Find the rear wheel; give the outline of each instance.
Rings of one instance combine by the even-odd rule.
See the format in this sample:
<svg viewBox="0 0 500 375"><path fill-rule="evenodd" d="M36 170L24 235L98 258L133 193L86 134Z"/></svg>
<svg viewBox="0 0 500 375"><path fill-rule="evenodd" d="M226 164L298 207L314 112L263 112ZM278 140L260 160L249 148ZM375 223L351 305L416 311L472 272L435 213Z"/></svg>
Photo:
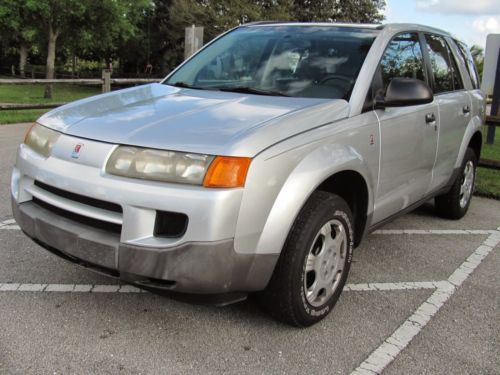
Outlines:
<svg viewBox="0 0 500 375"><path fill-rule="evenodd" d="M466 151L459 174L456 179L449 192L435 198L435 205L437 214L442 217L456 220L461 218L465 215L469 208L474 189L477 161L477 157L474 151L470 147Z"/></svg>
<svg viewBox="0 0 500 375"><path fill-rule="evenodd" d="M302 209L297 218L289 234L270 283L266 289L261 295L261 301L266 309L277 319L292 325L302 327L311 325L323 319L331 310L339 298L347 278L352 257L353 242L352 217L351 211L343 199L333 194L319 191L314 193Z"/></svg>

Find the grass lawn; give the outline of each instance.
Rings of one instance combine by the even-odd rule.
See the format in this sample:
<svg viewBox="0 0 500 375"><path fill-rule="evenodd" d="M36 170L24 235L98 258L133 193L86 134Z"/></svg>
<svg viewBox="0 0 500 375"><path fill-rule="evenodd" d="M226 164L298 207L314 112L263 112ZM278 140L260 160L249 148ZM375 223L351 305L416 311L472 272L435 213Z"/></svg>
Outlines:
<svg viewBox="0 0 500 375"><path fill-rule="evenodd" d="M9 111L0 110L0 125L5 124L12 124L26 122L33 122L38 118L44 113L48 111L48 109L42 109L40 110L7 110Z"/></svg>
<svg viewBox="0 0 500 375"><path fill-rule="evenodd" d="M482 153L481 157L487 159L500 160L500 127L496 128L495 140L493 145L490 145L486 143L486 139L488 128L486 125L483 129L483 145L481 155Z"/></svg>
<svg viewBox="0 0 500 375"><path fill-rule="evenodd" d="M0 103L59 103L70 102L79 99L98 94L101 92L101 86L87 86L67 84L53 84L53 99L43 99L45 85L37 84L34 85L0 85ZM5 124L23 122L30 122L35 120L42 114L49 109L44 110L0 110L0 124Z"/></svg>
<svg viewBox="0 0 500 375"><path fill-rule="evenodd" d="M478 168L476 183L476 194L497 199L500 199L500 171L491 169L482 168ZM481 158L487 159L500 160L500 126L496 130L495 141L493 145L486 144L487 126L483 130L484 139Z"/></svg>

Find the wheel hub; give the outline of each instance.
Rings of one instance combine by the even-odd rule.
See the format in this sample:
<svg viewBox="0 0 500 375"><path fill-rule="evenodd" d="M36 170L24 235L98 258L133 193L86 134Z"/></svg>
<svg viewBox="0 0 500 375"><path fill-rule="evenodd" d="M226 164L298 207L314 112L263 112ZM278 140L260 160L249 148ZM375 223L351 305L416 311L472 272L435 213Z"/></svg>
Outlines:
<svg viewBox="0 0 500 375"><path fill-rule="evenodd" d="M469 201L472 194L474 181L474 166L473 162L469 160L465 165L463 174L462 179L462 183L460 187L460 196L459 194L460 199L459 203L461 208L465 208Z"/></svg>
<svg viewBox="0 0 500 375"><path fill-rule="evenodd" d="M324 304L334 293L340 281L345 264L347 248L347 238L344 225L338 220L334 219L329 221L322 226L316 236L306 259L304 283L304 287L307 300L311 305L316 307Z"/></svg>

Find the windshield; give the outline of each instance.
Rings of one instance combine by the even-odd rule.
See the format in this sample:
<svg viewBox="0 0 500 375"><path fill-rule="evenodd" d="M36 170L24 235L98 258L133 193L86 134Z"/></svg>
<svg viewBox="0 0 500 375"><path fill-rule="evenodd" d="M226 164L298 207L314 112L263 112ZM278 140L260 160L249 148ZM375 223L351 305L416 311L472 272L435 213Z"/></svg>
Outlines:
<svg viewBox="0 0 500 375"><path fill-rule="evenodd" d="M264 95L278 95L298 97L329 98L342 98L348 100L358 74L371 45L377 34L378 30L346 27L324 26L289 26L251 26L238 28L217 40L199 53L170 76L164 83L170 85L200 89L242 92Z"/></svg>

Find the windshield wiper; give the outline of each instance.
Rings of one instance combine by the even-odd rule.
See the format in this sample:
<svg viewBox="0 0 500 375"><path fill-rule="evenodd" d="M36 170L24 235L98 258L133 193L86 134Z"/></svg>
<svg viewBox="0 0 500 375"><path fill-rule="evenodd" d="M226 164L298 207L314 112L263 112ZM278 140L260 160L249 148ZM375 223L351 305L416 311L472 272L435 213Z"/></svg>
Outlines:
<svg viewBox="0 0 500 375"><path fill-rule="evenodd" d="M177 87L182 88L194 89L201 90L218 90L217 88L205 87L194 86L189 84L185 82L179 81L180 82L170 83L165 83L168 85Z"/></svg>
<svg viewBox="0 0 500 375"><path fill-rule="evenodd" d="M278 91L259 89L254 88L245 86L229 86L227 87L217 87L218 90L222 91L233 92L242 93L246 93L258 95L277 96L283 96L287 97L290 96L282 92Z"/></svg>
<svg viewBox="0 0 500 375"><path fill-rule="evenodd" d="M250 87L244 86L226 86L222 87L208 86L204 87L194 86L189 84L185 82L180 81L173 83L166 83L169 85L181 88L195 89L202 90L208 90L221 91L242 93L246 93L258 95L277 96L283 96L287 97L290 96L282 92L269 90L258 89Z"/></svg>

